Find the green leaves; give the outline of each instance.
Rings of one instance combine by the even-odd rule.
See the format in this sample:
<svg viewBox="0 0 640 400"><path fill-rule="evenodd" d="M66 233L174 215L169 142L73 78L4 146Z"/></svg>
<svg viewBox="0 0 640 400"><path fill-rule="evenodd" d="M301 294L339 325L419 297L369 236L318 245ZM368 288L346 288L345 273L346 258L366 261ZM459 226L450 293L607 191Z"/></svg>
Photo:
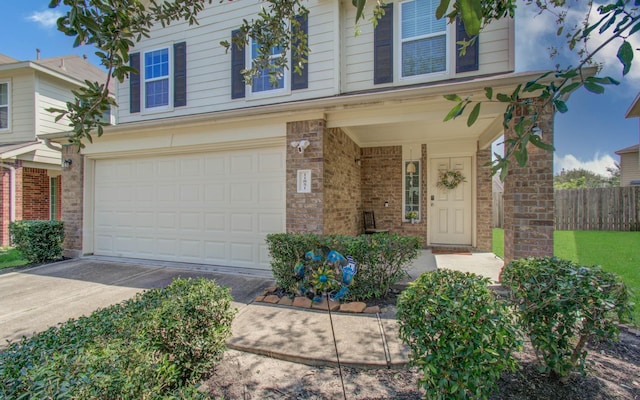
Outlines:
<svg viewBox="0 0 640 400"><path fill-rule="evenodd" d="M474 274L443 269L421 274L400 296L396 315L399 325L399 337L411 350L410 361L422 371L418 384L429 394L429 398L439 400L475 398L488 399L503 371L514 371L518 364L512 354L521 344L513 316L503 302L499 301L487 287L488 279Z"/></svg>
<svg viewBox="0 0 640 400"><path fill-rule="evenodd" d="M602 271L599 267L587 267L578 265L570 261L547 257L549 258L532 258L516 260L505 267L502 273L501 282L512 291L512 300L517 311L520 323L530 338L536 353L541 355L544 365L540 366L543 372L553 372L560 377L568 376L574 370L583 371L587 352L585 348L586 342L593 339L613 339L618 333L617 321L612 318L614 313L623 321L630 313L629 293L624 284L615 274Z"/></svg>
<svg viewBox="0 0 640 400"><path fill-rule="evenodd" d="M617 57L619 61L623 64L623 76L627 74L630 70L632 61L634 56L632 47L629 42L625 40L619 48L617 52Z"/></svg>

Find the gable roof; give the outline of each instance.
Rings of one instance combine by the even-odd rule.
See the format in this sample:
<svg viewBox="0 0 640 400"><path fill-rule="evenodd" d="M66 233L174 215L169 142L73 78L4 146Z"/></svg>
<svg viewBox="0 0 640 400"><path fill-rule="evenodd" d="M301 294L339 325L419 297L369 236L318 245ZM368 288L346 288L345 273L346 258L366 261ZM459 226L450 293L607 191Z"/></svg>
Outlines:
<svg viewBox="0 0 640 400"><path fill-rule="evenodd" d="M640 92L636 97L627 111L625 115L626 118L639 117L640 117Z"/></svg>
<svg viewBox="0 0 640 400"><path fill-rule="evenodd" d="M0 70L8 70L26 68L31 68L43 73L71 82L78 85L84 85L85 80L101 82L105 81L107 77L107 73L103 70L77 55L70 55L54 57L29 61L19 61L0 53ZM114 84L111 80L109 89L110 93L114 93Z"/></svg>
<svg viewBox="0 0 640 400"><path fill-rule="evenodd" d="M18 60L0 53L0 64L9 64L18 62Z"/></svg>
<svg viewBox="0 0 640 400"><path fill-rule="evenodd" d="M636 144L616 151L615 150L615 154L622 155L620 154L639 152L640 150L640 144Z"/></svg>

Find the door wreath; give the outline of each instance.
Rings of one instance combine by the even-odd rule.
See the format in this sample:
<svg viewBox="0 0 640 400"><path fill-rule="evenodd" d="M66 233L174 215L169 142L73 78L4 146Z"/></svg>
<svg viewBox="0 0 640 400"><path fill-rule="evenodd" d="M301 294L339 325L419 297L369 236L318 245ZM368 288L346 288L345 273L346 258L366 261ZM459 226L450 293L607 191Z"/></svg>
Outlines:
<svg viewBox="0 0 640 400"><path fill-rule="evenodd" d="M439 173L439 179L437 183L437 187L445 189L454 190L461 182L466 182L466 178L462 174L460 171L453 170L444 171Z"/></svg>

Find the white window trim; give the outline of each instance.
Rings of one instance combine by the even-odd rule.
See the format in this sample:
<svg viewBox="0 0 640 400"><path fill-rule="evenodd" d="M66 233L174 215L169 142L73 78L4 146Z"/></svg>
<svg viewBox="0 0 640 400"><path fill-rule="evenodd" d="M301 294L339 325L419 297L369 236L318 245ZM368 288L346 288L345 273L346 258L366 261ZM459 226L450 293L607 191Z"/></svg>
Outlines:
<svg viewBox="0 0 640 400"><path fill-rule="evenodd" d="M269 90L253 92L252 88L252 84L247 83L245 87L246 89L245 95L247 100L269 98L288 95L291 94L290 82L291 80L291 75L290 67L286 66L284 68L283 86ZM253 39L250 38L248 43L245 47L245 61L246 59L245 68L247 69L251 68L253 62L252 51ZM289 49L286 54L290 66L291 59ZM279 57L275 55L273 56L269 56L271 58Z"/></svg>
<svg viewBox="0 0 640 400"><path fill-rule="evenodd" d="M58 176L50 176L49 179L49 220L56 220L56 215L54 215L54 211L58 212L58 190L57 192L58 187L54 188L56 189L54 192L53 184L51 183L56 182L56 186L60 184Z"/></svg>
<svg viewBox="0 0 640 400"><path fill-rule="evenodd" d="M0 128L0 132L3 133L10 132L11 130L12 113L11 108L12 96L11 89L11 82L9 81L0 81L0 84L6 84L7 86L7 105L6 103L7 111L7 127L5 128Z"/></svg>
<svg viewBox="0 0 640 400"><path fill-rule="evenodd" d="M414 83L435 81L454 76L452 65L453 61L452 56L456 54L451 50L452 43L456 41L451 39L455 33L455 24L446 23L445 28L445 45L446 53L445 70L431 73L402 77L402 44L406 41L413 41L430 37L440 36L442 33L424 35L405 40L402 39L402 4L413 0L406 0L397 3L397 18L394 25L394 34L396 38L394 45L394 54L396 65L394 69L394 80L397 82L410 82Z"/></svg>
<svg viewBox="0 0 640 400"><path fill-rule="evenodd" d="M422 167L422 163L420 159L403 159L402 166L402 207L403 213L402 218L403 222L410 222L410 220L406 218L406 177L407 173L406 170L406 162L412 162L417 163L416 169L418 176L418 194L419 198L418 203L418 217L415 221L420 222L422 218L423 188L422 187L423 178L421 175L423 172Z"/></svg>
<svg viewBox="0 0 640 400"><path fill-rule="evenodd" d="M142 110L143 114L153 114L161 112L172 111L173 109L173 97L174 93L173 82L173 46L167 46L146 50L141 52L141 67L142 71L141 94ZM157 51L166 49L168 52L168 104L165 106L153 107L147 108L146 88L147 79L146 78L146 54ZM166 78L156 78L154 79L150 79L149 82L160 80Z"/></svg>

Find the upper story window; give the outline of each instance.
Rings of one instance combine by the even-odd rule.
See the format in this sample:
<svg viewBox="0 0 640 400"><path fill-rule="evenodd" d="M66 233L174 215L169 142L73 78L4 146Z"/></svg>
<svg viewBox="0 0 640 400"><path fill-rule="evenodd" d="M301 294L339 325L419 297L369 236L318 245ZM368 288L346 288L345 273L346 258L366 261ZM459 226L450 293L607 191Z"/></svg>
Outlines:
<svg viewBox="0 0 640 400"><path fill-rule="evenodd" d="M251 92L255 93L271 91L283 91L287 89L285 85L287 81L286 77L288 73L288 69L285 69L283 66L277 69L265 68L259 70L257 75L252 79ZM282 50L279 46L275 46L270 49L269 57L270 65L275 65L275 59L280 58L283 54ZM259 55L260 44L252 39L251 44L251 52L250 63ZM275 81L272 81L271 76L275 76Z"/></svg>
<svg viewBox="0 0 640 400"><path fill-rule="evenodd" d="M400 69L402 77L408 77L446 71L447 67L447 61L446 18L436 19L435 14L439 0L413 0L400 3L401 20L400 33L401 46Z"/></svg>
<svg viewBox="0 0 640 400"><path fill-rule="evenodd" d="M169 49L165 48L144 53L144 85L145 95L144 100L145 108L165 107L169 105L170 92L169 71Z"/></svg>
<svg viewBox="0 0 640 400"><path fill-rule="evenodd" d="M9 106L10 108L9 100L9 96L10 92L9 87L9 82L0 82L0 130L9 130Z"/></svg>

